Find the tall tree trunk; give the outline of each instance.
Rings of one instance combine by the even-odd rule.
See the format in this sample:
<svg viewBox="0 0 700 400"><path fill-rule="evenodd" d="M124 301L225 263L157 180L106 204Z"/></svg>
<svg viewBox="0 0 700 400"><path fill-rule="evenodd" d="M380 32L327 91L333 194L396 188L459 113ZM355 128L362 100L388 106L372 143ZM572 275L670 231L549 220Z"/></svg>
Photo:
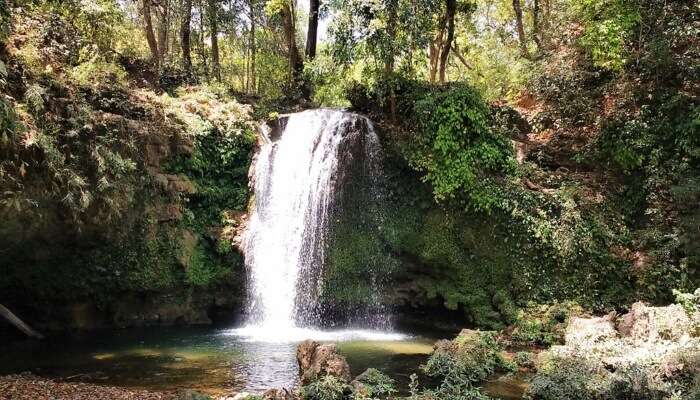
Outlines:
<svg viewBox="0 0 700 400"><path fill-rule="evenodd" d="M442 46L440 57L440 68L439 75L440 83L444 83L446 78L446 68L450 51L452 47L452 43L454 39L455 18L456 8L456 0L446 0L446 9L447 31L447 36Z"/></svg>
<svg viewBox="0 0 700 400"><path fill-rule="evenodd" d="M183 67L189 78L192 74L191 43L191 30L192 8L192 0L183 0L183 10L184 14L180 30L182 55Z"/></svg>
<svg viewBox="0 0 700 400"><path fill-rule="evenodd" d="M520 0L513 0L513 8L515 15L515 20L519 43L521 52L523 56L528 57L527 43L523 23L523 15Z"/></svg>
<svg viewBox="0 0 700 400"><path fill-rule="evenodd" d="M294 13L293 6L289 0L286 0L282 8L282 20L285 39L288 51L289 61L290 75L292 82L297 83L301 82L301 75L303 71L303 61L299 52L296 41L294 17Z"/></svg>
<svg viewBox="0 0 700 400"><path fill-rule="evenodd" d="M154 32L153 27L151 12L151 4L152 0L142 0L142 10L144 21L144 28L146 37L149 47L151 53L152 61L155 63L157 68L159 68L159 53L158 46Z"/></svg>
<svg viewBox="0 0 700 400"><path fill-rule="evenodd" d="M158 23L158 51L159 65L164 65L165 57L168 51L169 18L169 6L168 1L164 1L157 9Z"/></svg>
<svg viewBox="0 0 700 400"><path fill-rule="evenodd" d="M395 55L395 42L396 30L397 16L398 0L389 0L387 8L388 9L387 24L388 48L386 49L385 60L385 76L389 76L394 71Z"/></svg>
<svg viewBox="0 0 700 400"><path fill-rule="evenodd" d="M385 78L390 85L389 92L389 105L391 118L395 123L396 119L396 95L393 83L391 82L390 78L394 71L395 55L395 44L396 32L398 0L388 0L388 7L389 12L387 18L387 33L389 45L385 57L385 63L384 72Z"/></svg>
<svg viewBox="0 0 700 400"><path fill-rule="evenodd" d="M43 336L39 333L35 331L28 325L19 318L8 309L1 304L0 305L0 316L4 317L7 320L13 325L30 337L38 339L43 339Z"/></svg>
<svg viewBox="0 0 700 400"><path fill-rule="evenodd" d="M317 37L319 17L320 0L310 0L309 9L309 17L307 37L306 50L306 54L307 60L311 61L315 58L316 54L317 44Z"/></svg>
<svg viewBox="0 0 700 400"><path fill-rule="evenodd" d="M537 46L538 52L542 52L542 43L540 29L540 11L539 0L534 0L533 5L533 39Z"/></svg>
<svg viewBox="0 0 700 400"><path fill-rule="evenodd" d="M201 59L205 77L207 82L209 82L210 76L209 72L208 59L208 55L204 45L204 12L205 8L204 5L203 0L198 0L199 16L199 28L197 34L197 40L198 44L197 48Z"/></svg>
<svg viewBox="0 0 700 400"><path fill-rule="evenodd" d="M250 62L249 89L252 94L256 93L256 45L255 34L256 30L255 17L255 0L249 0L250 12L250 19L251 23L249 43L250 53Z"/></svg>
<svg viewBox="0 0 700 400"><path fill-rule="evenodd" d="M221 81L220 62L219 58L218 35L218 7L217 0L209 0L209 9L210 39L211 43L212 65L212 75L217 81Z"/></svg>
<svg viewBox="0 0 700 400"><path fill-rule="evenodd" d="M429 81L433 84L436 80L440 62L440 55L445 37L445 32L447 24L447 9L440 19L437 32L434 39L431 41L429 49Z"/></svg>

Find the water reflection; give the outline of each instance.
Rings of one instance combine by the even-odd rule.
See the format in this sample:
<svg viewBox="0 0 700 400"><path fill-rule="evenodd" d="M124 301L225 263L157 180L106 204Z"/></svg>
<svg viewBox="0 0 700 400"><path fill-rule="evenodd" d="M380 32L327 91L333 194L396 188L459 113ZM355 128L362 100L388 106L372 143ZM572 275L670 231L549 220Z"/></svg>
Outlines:
<svg viewBox="0 0 700 400"><path fill-rule="evenodd" d="M340 350L348 359L355 374L370 366L379 367L390 373L392 368L415 369L429 351L432 340L398 334L361 330L318 331L306 329L293 329L284 333L249 327L237 329L220 330L191 328L106 331L60 338L51 338L43 342L26 342L0 348L3 358L0 368L0 375L28 371L43 376L129 387L158 390L189 388L217 395L241 391L257 392L273 387L295 387L298 375L296 348L299 341L309 338L324 342L338 342ZM407 354L419 355L420 359L399 360L399 364L389 361L392 355Z"/></svg>

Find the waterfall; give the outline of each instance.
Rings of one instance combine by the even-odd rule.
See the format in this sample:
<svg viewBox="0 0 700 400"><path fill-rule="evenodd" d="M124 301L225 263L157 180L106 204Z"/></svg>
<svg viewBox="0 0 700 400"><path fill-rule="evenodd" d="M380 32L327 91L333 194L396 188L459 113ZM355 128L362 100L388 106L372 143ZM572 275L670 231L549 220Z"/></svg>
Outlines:
<svg viewBox="0 0 700 400"><path fill-rule="evenodd" d="M255 193L254 205L245 234L243 244L249 278L249 324L271 330L280 330L317 325L319 316L319 297L323 289L323 271L332 219L338 210L338 201L352 164L366 163L362 171L374 182L380 172L378 168L379 141L371 123L367 118L349 112L327 109L318 109L284 116L276 121L276 125L263 130L263 142L256 158L252 180Z"/></svg>

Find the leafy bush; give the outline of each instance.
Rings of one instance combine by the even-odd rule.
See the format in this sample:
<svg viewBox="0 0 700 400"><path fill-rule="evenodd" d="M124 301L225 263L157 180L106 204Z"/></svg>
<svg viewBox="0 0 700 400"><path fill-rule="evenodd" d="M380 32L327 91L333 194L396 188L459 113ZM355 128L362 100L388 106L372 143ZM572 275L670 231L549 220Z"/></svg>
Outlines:
<svg viewBox="0 0 700 400"><path fill-rule="evenodd" d="M434 90L416 99L412 119L417 124L419 131L409 148L409 161L414 168L425 173L425 180L431 183L436 199L441 200L458 197L466 200L466 207L478 210L490 210L500 201L497 188L499 179L514 172L515 166L513 151L508 138L493 132L490 128L490 111L477 92L468 86L462 85L454 85L445 90Z"/></svg>
<svg viewBox="0 0 700 400"><path fill-rule="evenodd" d="M564 336L566 327L571 316L579 314L582 312L581 308L573 303L556 303L552 305L539 305L531 304L526 308L519 311L513 327L511 338L515 343L523 345L532 345L549 346L563 343Z"/></svg>
<svg viewBox="0 0 700 400"><path fill-rule="evenodd" d="M71 76L75 79L77 84L86 85L121 84L125 84L127 75L125 70L120 66L112 62L108 62L98 58L94 58L84 62L73 68Z"/></svg>
<svg viewBox="0 0 700 400"><path fill-rule="evenodd" d="M374 368L369 368L354 380L361 385L355 385L353 382L354 390L353 400L374 400L391 396L396 393L395 384L393 379Z"/></svg>
<svg viewBox="0 0 700 400"><path fill-rule="evenodd" d="M331 375L327 375L315 381L308 385L304 386L300 389L301 398L305 400L347 400L351 396L352 390L351 386L343 380Z"/></svg>
<svg viewBox="0 0 700 400"><path fill-rule="evenodd" d="M514 361L518 367L528 369L534 366L533 354L525 351L520 351L515 354Z"/></svg>
<svg viewBox="0 0 700 400"><path fill-rule="evenodd" d="M663 372L658 360L649 359L620 365L613 369L602 368L599 360L587 358L583 355L568 357L558 357L548 360L547 365L541 366L531 383L528 393L531 398L542 400L554 400L574 398L583 400L616 399L660 400L667 399L692 399L691 385L700 360L696 351L694 355L689 353L681 356L690 363L681 367L681 371Z"/></svg>
<svg viewBox="0 0 700 400"><path fill-rule="evenodd" d="M697 288L694 293L684 293L674 289L673 293L676 299L676 303L681 305L690 316L696 312L700 312L700 288Z"/></svg>
<svg viewBox="0 0 700 400"><path fill-rule="evenodd" d="M641 16L634 5L622 0L582 0L574 3L576 10L584 24L585 30L581 40L582 45L589 51L596 66L607 68L617 71L621 70L626 61L627 53L627 41L632 35L632 28L641 21Z"/></svg>
<svg viewBox="0 0 700 400"><path fill-rule="evenodd" d="M8 0L0 0L0 43L4 41L9 33L10 23L10 10Z"/></svg>
<svg viewBox="0 0 700 400"><path fill-rule="evenodd" d="M436 344L436 349L422 369L425 374L431 377L439 378L440 384L436 389L425 391L423 395L432 395L439 399L455 399L459 398L474 399L488 399L488 396L481 394L476 385L495 372L510 372L516 369L515 365L503 357L502 352L503 348L495 332L485 332L464 330L454 341L443 341Z"/></svg>

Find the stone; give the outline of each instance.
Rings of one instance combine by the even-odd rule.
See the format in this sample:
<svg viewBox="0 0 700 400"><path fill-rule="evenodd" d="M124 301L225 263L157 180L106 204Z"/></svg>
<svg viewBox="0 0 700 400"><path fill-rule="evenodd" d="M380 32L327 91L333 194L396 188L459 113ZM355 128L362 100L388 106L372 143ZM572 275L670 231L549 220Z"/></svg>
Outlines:
<svg viewBox="0 0 700 400"><path fill-rule="evenodd" d="M189 267L192 261L194 255L197 250L197 246L199 242L199 236L193 232L182 228L180 238L178 242L178 250L177 259L181 266L185 268Z"/></svg>
<svg viewBox="0 0 700 400"><path fill-rule="evenodd" d="M198 299L191 295L186 296L176 293L167 294L161 293L154 293L146 295L135 293L124 295L119 301L112 305L112 320L114 325L120 328L150 326L169 326L182 324L191 325L206 325L212 322L207 313L208 309L211 304L211 299Z"/></svg>
<svg viewBox="0 0 700 400"><path fill-rule="evenodd" d="M621 335L636 342L654 341L659 339L668 340L677 340L688 333L691 329L692 322L681 305L675 304L663 307L650 307L641 302L638 302L633 304L628 313L622 316L618 325L618 329Z"/></svg>
<svg viewBox="0 0 700 400"><path fill-rule="evenodd" d="M297 351L297 357L302 385L306 385L323 376L328 375L337 377L346 381L350 381L350 369L345 357L337 353L337 347L333 344L327 344L323 345L311 340L306 340L299 345Z"/></svg>
<svg viewBox="0 0 700 400"><path fill-rule="evenodd" d="M162 190L167 190L169 182L167 174L155 173L153 173L152 176L154 182L157 187Z"/></svg>
<svg viewBox="0 0 700 400"><path fill-rule="evenodd" d="M87 302L82 302L69 305L67 314L71 316L69 325L73 328L81 330L97 329L105 326L106 322L103 314L94 304Z"/></svg>
<svg viewBox="0 0 700 400"><path fill-rule="evenodd" d="M614 313L603 317L587 318L573 317L570 321L565 334L565 341L567 345L574 346L582 346L617 337L617 333L614 324Z"/></svg>
<svg viewBox="0 0 700 400"><path fill-rule="evenodd" d="M196 188L194 184L187 178L183 176L175 175L166 175L168 178L168 189L173 192L178 193L192 194L196 193Z"/></svg>
<svg viewBox="0 0 700 400"><path fill-rule="evenodd" d="M159 204L151 209L153 214L155 218L159 223L172 222L180 221L183 216L181 206L178 204Z"/></svg>

